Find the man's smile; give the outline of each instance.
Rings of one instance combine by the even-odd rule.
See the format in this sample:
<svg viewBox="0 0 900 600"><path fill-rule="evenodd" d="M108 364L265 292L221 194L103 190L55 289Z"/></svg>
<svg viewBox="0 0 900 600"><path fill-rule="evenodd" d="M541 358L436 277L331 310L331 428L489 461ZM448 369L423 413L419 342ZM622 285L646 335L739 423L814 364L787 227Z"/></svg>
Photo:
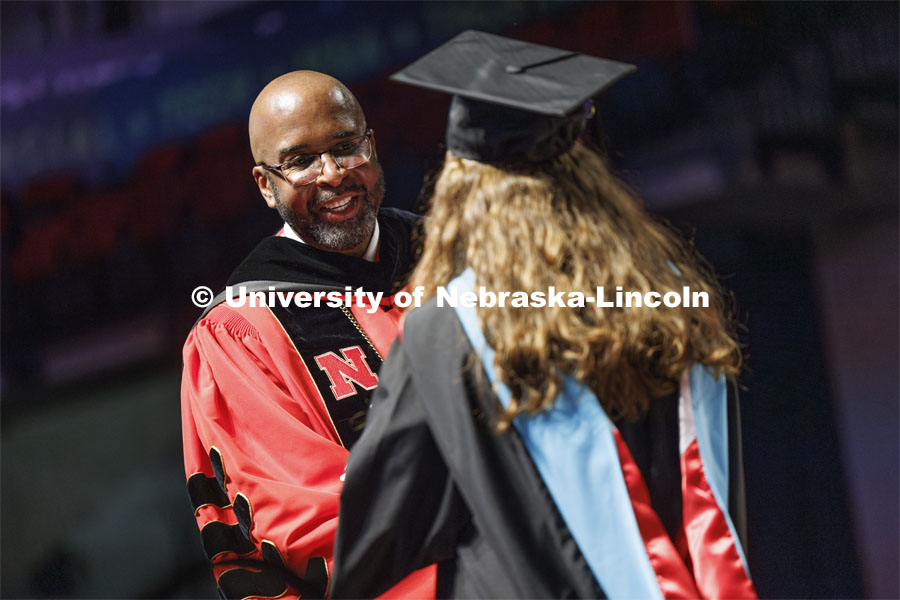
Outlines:
<svg viewBox="0 0 900 600"><path fill-rule="evenodd" d="M353 191L337 195L317 205L316 210L322 220L331 223L337 223L353 217L357 214L360 205L363 200L363 194L357 191Z"/></svg>

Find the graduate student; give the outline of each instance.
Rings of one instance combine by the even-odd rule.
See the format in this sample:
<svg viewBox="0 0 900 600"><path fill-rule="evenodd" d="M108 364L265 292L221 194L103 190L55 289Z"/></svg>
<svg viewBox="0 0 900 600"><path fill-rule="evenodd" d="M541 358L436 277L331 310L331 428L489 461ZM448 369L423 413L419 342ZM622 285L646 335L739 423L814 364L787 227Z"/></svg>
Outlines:
<svg viewBox="0 0 900 600"><path fill-rule="evenodd" d="M382 371L365 430L350 455L341 500L332 595L341 598L373 597L418 567L438 562L437 597L482 598L750 598L756 595L746 562L738 411L734 383L742 361L721 288L685 242L647 215L595 151L580 139L591 114L589 99L634 69L629 65L469 30L395 75L393 79L453 94L446 133L447 153L432 196L422 257L410 285L424 287L429 303L409 313ZM709 295L709 307L607 306L596 301L597 286L640 292L641 297L689 288ZM492 292L527 292L527 301L489 306L445 300L483 289ZM566 293L566 303L549 302L550 288Z"/></svg>

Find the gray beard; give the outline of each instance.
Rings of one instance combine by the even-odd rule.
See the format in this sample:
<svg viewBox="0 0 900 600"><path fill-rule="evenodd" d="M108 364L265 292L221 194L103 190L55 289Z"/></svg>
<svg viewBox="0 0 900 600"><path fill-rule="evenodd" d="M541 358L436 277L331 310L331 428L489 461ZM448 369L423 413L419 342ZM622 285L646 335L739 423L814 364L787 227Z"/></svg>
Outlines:
<svg viewBox="0 0 900 600"><path fill-rule="evenodd" d="M278 212L281 218L305 241L309 241L321 248L331 251L346 251L358 247L366 241L374 230L378 210L385 193L385 186L383 174L381 172L371 192L361 189L362 195L359 211L352 219L336 224L323 222L312 209L317 199L311 199L307 215L303 216L289 209L282 203L277 186L272 186ZM335 195L356 190L352 187L336 189Z"/></svg>

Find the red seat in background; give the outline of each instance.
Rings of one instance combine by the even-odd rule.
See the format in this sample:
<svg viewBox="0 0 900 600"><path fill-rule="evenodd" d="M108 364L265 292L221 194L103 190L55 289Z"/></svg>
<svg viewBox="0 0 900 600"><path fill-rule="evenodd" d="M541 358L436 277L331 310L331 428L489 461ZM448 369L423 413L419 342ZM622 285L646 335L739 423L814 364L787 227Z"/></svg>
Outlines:
<svg viewBox="0 0 900 600"><path fill-rule="evenodd" d="M128 231L137 243L153 242L172 234L173 228L177 227L183 216L184 206L188 193L182 177L186 169L184 148L180 145L170 144L153 149L139 160L134 170L129 186L131 197L131 207L128 217Z"/></svg>
<svg viewBox="0 0 900 600"><path fill-rule="evenodd" d="M254 164L250 150L246 124L242 122L232 122L215 127L200 135L194 142L190 151L191 160L184 181L191 191L188 212L199 223L214 225L231 224L257 201L262 202L251 172Z"/></svg>
<svg viewBox="0 0 900 600"><path fill-rule="evenodd" d="M11 251L10 262L13 280L17 283L29 286L37 284L45 280L60 267L60 263L65 259L68 239L72 230L69 214L60 213L32 221L23 231L18 243Z"/></svg>
<svg viewBox="0 0 900 600"><path fill-rule="evenodd" d="M69 215L73 227L66 243L73 263L78 265L103 263L114 253L122 237L128 216L133 206L132 195L129 189L110 189L91 193L81 198L70 208Z"/></svg>
<svg viewBox="0 0 900 600"><path fill-rule="evenodd" d="M21 219L19 238L10 250L10 264L13 280L17 283L28 285L38 284L57 270L66 259L68 239L73 230L71 217L69 212L83 190L83 183L77 175L67 174L52 174L34 179L26 183L21 194L20 208L17 217Z"/></svg>
<svg viewBox="0 0 900 600"><path fill-rule="evenodd" d="M58 212L62 206L67 205L84 189L83 183L77 175L67 174L59 174L34 178L25 185L21 195L22 218L27 221L31 217L38 213L42 216Z"/></svg>

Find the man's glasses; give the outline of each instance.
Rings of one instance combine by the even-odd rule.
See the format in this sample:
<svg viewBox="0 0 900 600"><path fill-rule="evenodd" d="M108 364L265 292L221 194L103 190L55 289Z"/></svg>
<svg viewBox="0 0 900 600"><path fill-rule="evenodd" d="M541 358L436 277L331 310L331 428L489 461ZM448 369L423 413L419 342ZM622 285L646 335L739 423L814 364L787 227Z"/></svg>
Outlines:
<svg viewBox="0 0 900 600"><path fill-rule="evenodd" d="M268 171L279 174L287 181L294 186L301 186L311 184L321 175L324 165L321 155L330 154L337 165L344 169L352 169L367 163L372 155L371 136L373 132L370 128L364 135L342 141L331 148L321 153L297 156L280 164L271 166L263 164L261 166Z"/></svg>

